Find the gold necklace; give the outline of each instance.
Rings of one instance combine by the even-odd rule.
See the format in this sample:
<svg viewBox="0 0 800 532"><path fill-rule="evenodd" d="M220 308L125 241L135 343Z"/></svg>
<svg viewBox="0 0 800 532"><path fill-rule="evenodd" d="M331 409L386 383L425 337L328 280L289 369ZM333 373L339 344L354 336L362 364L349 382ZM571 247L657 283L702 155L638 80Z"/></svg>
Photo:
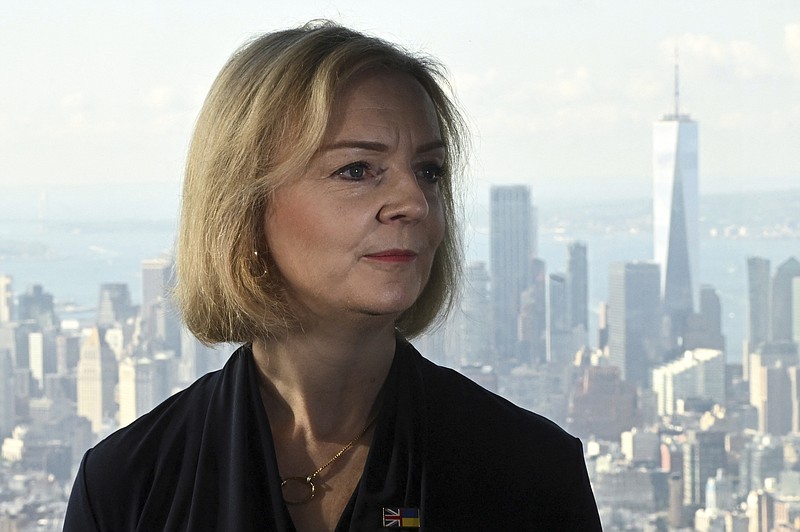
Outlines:
<svg viewBox="0 0 800 532"><path fill-rule="evenodd" d="M368 422L361 432L334 455L331 459L308 476L293 476L282 479L281 486L283 494L284 502L291 505L298 504L303 504L309 502L314 498L316 488L313 480L324 470L332 464L349 450L351 449L354 444L360 440L373 424L377 418L377 414ZM293 500L287 498L284 489L288 485L292 483L298 484L307 490L307 495L300 499Z"/></svg>

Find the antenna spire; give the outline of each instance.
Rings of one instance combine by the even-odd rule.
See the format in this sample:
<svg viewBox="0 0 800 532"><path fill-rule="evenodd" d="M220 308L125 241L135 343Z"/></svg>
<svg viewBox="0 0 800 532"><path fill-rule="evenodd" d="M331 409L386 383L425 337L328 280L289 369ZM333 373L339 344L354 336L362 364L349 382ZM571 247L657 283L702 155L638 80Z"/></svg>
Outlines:
<svg viewBox="0 0 800 532"><path fill-rule="evenodd" d="M678 48L676 44L675 51L674 78L674 87L675 115L676 119L678 119L680 115L679 114L679 71Z"/></svg>

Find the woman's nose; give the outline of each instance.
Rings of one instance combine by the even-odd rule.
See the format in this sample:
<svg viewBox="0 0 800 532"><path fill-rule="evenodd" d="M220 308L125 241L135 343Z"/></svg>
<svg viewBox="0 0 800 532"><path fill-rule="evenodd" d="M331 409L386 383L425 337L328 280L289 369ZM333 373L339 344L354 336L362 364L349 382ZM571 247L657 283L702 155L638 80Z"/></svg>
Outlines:
<svg viewBox="0 0 800 532"><path fill-rule="evenodd" d="M428 215L429 209L428 199L413 170L409 169L401 173L396 173L387 180L384 201L378 214L378 218L383 224L397 221L416 222L424 219Z"/></svg>

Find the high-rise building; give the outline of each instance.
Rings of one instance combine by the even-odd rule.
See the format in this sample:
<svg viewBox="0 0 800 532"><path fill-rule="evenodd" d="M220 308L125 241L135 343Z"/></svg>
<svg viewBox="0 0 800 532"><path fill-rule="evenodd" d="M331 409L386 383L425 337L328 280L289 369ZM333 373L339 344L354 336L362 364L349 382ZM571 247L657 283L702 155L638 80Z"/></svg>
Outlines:
<svg viewBox="0 0 800 532"><path fill-rule="evenodd" d="M792 341L800 346L800 277L795 277L792 279L791 298L792 326Z"/></svg>
<svg viewBox="0 0 800 532"><path fill-rule="evenodd" d="M598 318L597 341L597 345L598 349L603 350L608 346L608 325L607 321L608 313L608 302L601 302L598 306Z"/></svg>
<svg viewBox="0 0 800 532"><path fill-rule="evenodd" d="M776 502L773 494L761 489L748 493L746 505L749 511L748 530L758 532L766 532L774 530L775 520L775 510Z"/></svg>
<svg viewBox="0 0 800 532"><path fill-rule="evenodd" d="M114 391L118 381L118 367L116 359L110 347L105 343L98 328L94 327L85 331L81 341L80 356L77 368L77 409L78 415L85 417L91 422L93 431L97 433L103 429L105 421L113 418L117 411Z"/></svg>
<svg viewBox="0 0 800 532"><path fill-rule="evenodd" d="M657 395L659 415L671 415L675 413L678 401L696 398L710 399L717 404L725 406L725 359L722 351L710 349L697 349L685 352L683 357L666 363L653 369L652 386Z"/></svg>
<svg viewBox="0 0 800 532"><path fill-rule="evenodd" d="M132 304L128 287L126 283L105 283L100 286L98 302L97 324L104 327L119 324L124 324L127 320L135 315L135 309Z"/></svg>
<svg viewBox="0 0 800 532"><path fill-rule="evenodd" d="M213 348L203 344L184 327L181 331L181 345L180 350L181 354L177 364L177 380L180 385L188 385L207 373L221 368L231 351L230 345L226 344ZM419 349L423 352L430 353L440 353L444 350L442 344L437 344L433 350ZM427 341L430 337L425 335L414 341L416 346L419 341ZM437 333L434 338L441 338Z"/></svg>
<svg viewBox="0 0 800 532"><path fill-rule="evenodd" d="M15 381L14 366L12 361L12 357L8 349L0 348L0 438L4 437L9 435L13 429L15 424Z"/></svg>
<svg viewBox="0 0 800 532"><path fill-rule="evenodd" d="M171 260L163 258L142 261L142 296L141 313L143 320L142 330L144 338L148 343L150 350L167 349L178 352L181 344L180 320L171 298L170 292L172 285L174 264Z"/></svg>
<svg viewBox="0 0 800 532"><path fill-rule="evenodd" d="M635 386L621 379L619 368L611 366L586 366L581 378L572 391L569 414L569 431L581 437L593 436L610 441L618 439L621 432L635 426L639 421L639 413L637 409L637 393Z"/></svg>
<svg viewBox="0 0 800 532"><path fill-rule="evenodd" d="M546 362L547 356L547 283L546 263L540 259L532 259L530 269L531 280L528 286L521 295L521 304L518 321L518 328L519 354L520 362L536 365Z"/></svg>
<svg viewBox="0 0 800 532"><path fill-rule="evenodd" d="M772 281L772 301L771 324L772 340L776 342L787 341L793 341L792 290L793 279L800 277L800 263L795 257L791 257L778 266Z"/></svg>
<svg viewBox="0 0 800 532"><path fill-rule="evenodd" d="M529 188L522 185L492 186L491 191L491 236L490 247L493 332L494 344L501 366L513 362L518 339L517 328L521 294L527 287L530 281L530 261L535 252L535 223Z"/></svg>
<svg viewBox="0 0 800 532"><path fill-rule="evenodd" d="M771 331L770 321L771 317L771 265L768 259L752 256L747 258L748 290L747 323L747 334L742 347L743 379L748 382L750 378L750 353L759 348L770 339Z"/></svg>
<svg viewBox="0 0 800 532"><path fill-rule="evenodd" d="M126 426L142 415L148 412L162 401L169 396L172 357L158 356L153 359L128 357L121 361L119 365L119 423L121 427Z"/></svg>
<svg viewBox="0 0 800 532"><path fill-rule="evenodd" d="M141 264L142 272L142 293L141 306L143 315L147 318L148 309L160 299L164 297L171 284L173 265L171 261L165 258L157 258L153 259L143 260Z"/></svg>
<svg viewBox="0 0 800 532"><path fill-rule="evenodd" d="M757 490L765 486L765 481L769 478L778 478L784 468L784 450L780 439L769 435L757 434L743 445L739 452L738 483L737 495L744 496L751 490Z"/></svg>
<svg viewBox="0 0 800 532"><path fill-rule="evenodd" d="M720 299L718 294L714 287L709 285L700 285L700 302L699 313L707 323L709 332L721 336L722 330L722 308Z"/></svg>
<svg viewBox="0 0 800 532"><path fill-rule="evenodd" d="M45 292L42 286L37 284L32 286L23 294L19 295L18 308L18 319L21 321L31 320L35 322L40 329L49 330L57 327L58 323L54 308L54 302L52 294Z"/></svg>
<svg viewBox="0 0 800 532"><path fill-rule="evenodd" d="M469 263L465 270L465 284L460 306L459 334L462 340L460 359L460 365L469 365L478 364L483 365L492 363L490 303L489 276L485 263L480 261Z"/></svg>
<svg viewBox="0 0 800 532"><path fill-rule="evenodd" d="M661 267L661 289L665 313L671 320L673 341L681 336L685 320L693 312L695 293L698 285L699 223L698 199L698 124L687 115L680 113L678 95L678 77L676 64L675 83L675 109L653 125L653 217L654 259Z"/></svg>
<svg viewBox="0 0 800 532"><path fill-rule="evenodd" d="M55 340L56 358L56 367L55 372L59 375L69 375L77 365L80 355L80 348L81 336L75 331L69 332L63 332L57 336Z"/></svg>
<svg viewBox="0 0 800 532"><path fill-rule="evenodd" d="M661 362L660 278L659 265L649 262L621 262L611 264L609 268L609 299L607 320L609 357L611 364L620 368L623 379L642 388L649 388L650 369Z"/></svg>
<svg viewBox="0 0 800 532"><path fill-rule="evenodd" d="M794 366L787 369L790 385L791 431L794 434L800 434L800 367Z"/></svg>
<svg viewBox="0 0 800 532"><path fill-rule="evenodd" d="M762 369L779 366L786 369L800 364L797 345L791 342L764 342L748 355L749 385L749 403L758 410L760 419L764 416L763 409L768 396L768 390L764 387L766 383L762 375Z"/></svg>
<svg viewBox="0 0 800 532"><path fill-rule="evenodd" d="M659 451L660 438L658 433L654 430L640 430L634 427L629 430L625 431L620 434L620 449L627 463L632 464L656 466L655 465L660 456Z"/></svg>
<svg viewBox="0 0 800 532"><path fill-rule="evenodd" d="M684 506L692 508L702 507L705 503L706 487L708 479L716 476L717 470L726 468L727 459L725 445L726 432L698 431L688 431L686 441L682 444L683 464Z"/></svg>
<svg viewBox="0 0 800 532"><path fill-rule="evenodd" d="M683 344L682 349L687 350L701 348L713 349L725 351L725 339L722 333L722 310L719 296L714 288L708 285L700 285L700 308L698 313L694 313L688 318L684 332Z"/></svg>
<svg viewBox="0 0 800 532"><path fill-rule="evenodd" d="M748 342L751 349L757 348L760 344L769 340L771 307L770 303L771 287L771 265L768 259L753 256L747 258L748 286Z"/></svg>
<svg viewBox="0 0 800 532"><path fill-rule="evenodd" d="M685 510L683 502L684 494L683 487L684 489L683 479L680 474L675 473L670 475L668 479L669 495L669 500L667 518L669 526L676 529L683 528L686 524Z"/></svg>
<svg viewBox="0 0 800 532"><path fill-rule="evenodd" d="M45 338L42 332L37 331L29 333L28 338L28 353L29 367L31 375L37 389L42 389L44 385L45 365Z"/></svg>
<svg viewBox="0 0 800 532"><path fill-rule="evenodd" d="M548 278L547 333L547 361L561 366L565 366L571 363L577 349L573 350L572 331L570 326L571 318L569 310L569 298L567 276L561 273L551 273Z"/></svg>
<svg viewBox="0 0 800 532"><path fill-rule="evenodd" d="M569 245L567 266L570 320L571 327L576 333L576 338L586 345L589 327L588 318L588 273L587 246L582 242L574 242Z"/></svg>
<svg viewBox="0 0 800 532"><path fill-rule="evenodd" d="M9 275L0 274L0 324L10 322L13 316L13 298L12 279Z"/></svg>
<svg viewBox="0 0 800 532"><path fill-rule="evenodd" d="M783 365L780 360L772 364L760 367L754 378L759 380L761 395L759 403L756 407L759 415L759 432L779 436L784 436L792 430L792 386L789 373L790 368Z"/></svg>
<svg viewBox="0 0 800 532"><path fill-rule="evenodd" d="M733 510L736 506L736 499L734 493L734 484L729 473L722 469L718 469L716 475L708 479L706 486L706 495L705 500L707 509L728 511Z"/></svg>

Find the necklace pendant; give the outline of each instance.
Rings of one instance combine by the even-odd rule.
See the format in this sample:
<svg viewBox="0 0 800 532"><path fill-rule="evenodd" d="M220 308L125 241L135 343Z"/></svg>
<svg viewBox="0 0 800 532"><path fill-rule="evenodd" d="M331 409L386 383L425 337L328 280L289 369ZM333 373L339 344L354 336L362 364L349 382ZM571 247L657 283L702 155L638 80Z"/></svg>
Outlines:
<svg viewBox="0 0 800 532"><path fill-rule="evenodd" d="M305 477L299 476L288 477L282 480L281 487L283 498L286 503L291 505L308 503L315 497L315 485L313 481L313 475Z"/></svg>

